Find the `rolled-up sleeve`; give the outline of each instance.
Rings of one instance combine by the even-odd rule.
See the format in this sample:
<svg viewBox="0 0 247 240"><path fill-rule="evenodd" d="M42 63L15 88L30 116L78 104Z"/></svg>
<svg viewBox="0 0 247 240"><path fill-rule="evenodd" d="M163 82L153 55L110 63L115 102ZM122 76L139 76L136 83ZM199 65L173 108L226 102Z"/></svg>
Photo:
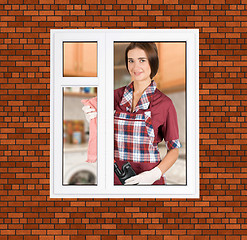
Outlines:
<svg viewBox="0 0 247 240"><path fill-rule="evenodd" d="M165 121L164 126L163 124L162 130L163 134L167 149L170 150L170 149L179 148L182 146L179 140L179 131L178 127L177 114L174 106L172 102L171 101L170 106L166 114Z"/></svg>

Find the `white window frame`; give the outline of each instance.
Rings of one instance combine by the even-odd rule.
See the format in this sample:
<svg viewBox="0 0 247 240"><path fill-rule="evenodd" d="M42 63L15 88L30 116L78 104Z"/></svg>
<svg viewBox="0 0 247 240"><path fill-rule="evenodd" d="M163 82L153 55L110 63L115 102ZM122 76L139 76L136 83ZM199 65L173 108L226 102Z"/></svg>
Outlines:
<svg viewBox="0 0 247 240"><path fill-rule="evenodd" d="M95 29L73 30L57 30L51 30L51 58L50 65L51 69L50 74L51 81L50 90L50 107L51 111L50 120L50 196L52 198L153 198L199 198L199 31L196 29L178 29L174 30L162 29ZM145 186L114 186L113 180L114 144L113 104L114 100L114 42L122 42L128 42L132 41L173 42L186 42L186 101L187 117L186 121L187 132L187 169L187 184L182 186L163 185ZM87 185L80 185L74 186L62 184L62 155L63 151L62 146L62 103L63 99L62 90L63 87L83 87L85 86L98 87L98 123L97 174L98 181L97 186ZM63 42L85 42L87 41L97 42L97 77L63 77Z"/></svg>

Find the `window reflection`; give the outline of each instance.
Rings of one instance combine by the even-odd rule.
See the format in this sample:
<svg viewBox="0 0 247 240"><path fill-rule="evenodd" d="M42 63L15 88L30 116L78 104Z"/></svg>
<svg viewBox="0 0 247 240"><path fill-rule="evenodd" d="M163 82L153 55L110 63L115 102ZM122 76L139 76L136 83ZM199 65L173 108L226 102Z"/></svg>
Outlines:
<svg viewBox="0 0 247 240"><path fill-rule="evenodd" d="M63 94L64 98L63 103L63 185L97 185L97 135L95 139L95 143L92 148L92 144L91 143L90 153L88 146L89 146L90 128L90 121L87 120L85 114L82 110L83 105L82 101L90 101L96 98L97 94L97 87L63 87ZM93 149L95 155L92 161L92 155L88 155L91 154ZM96 133L97 131L97 123L93 127Z"/></svg>
<svg viewBox="0 0 247 240"><path fill-rule="evenodd" d="M63 76L66 77L97 77L97 42L64 42L63 44L64 58L64 65Z"/></svg>

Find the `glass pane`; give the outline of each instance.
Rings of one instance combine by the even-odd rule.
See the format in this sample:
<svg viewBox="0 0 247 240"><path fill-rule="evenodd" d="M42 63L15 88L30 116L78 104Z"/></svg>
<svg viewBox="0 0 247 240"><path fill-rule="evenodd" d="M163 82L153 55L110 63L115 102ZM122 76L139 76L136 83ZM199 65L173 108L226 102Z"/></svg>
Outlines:
<svg viewBox="0 0 247 240"><path fill-rule="evenodd" d="M81 108L87 105L89 105L97 110L97 87L64 87L63 90L63 185L97 185L97 115L93 116L91 120L86 118L85 112Z"/></svg>
<svg viewBox="0 0 247 240"><path fill-rule="evenodd" d="M66 77L97 77L97 42L64 42L63 44L64 58L64 63L63 76Z"/></svg>
<svg viewBox="0 0 247 240"><path fill-rule="evenodd" d="M157 109L163 109L166 107L157 104L156 111L151 103L146 111L151 111L151 120L154 133L149 129L146 135L146 121L142 127L139 118L138 127L131 129L131 126L137 126L137 123L131 120L135 114L135 111L130 115L129 113L130 109L121 108L116 104L114 124L115 136L114 147L115 145L114 157L120 170L117 170L116 162L114 165L115 169L114 180L114 185L121 185L124 181L127 175L134 175L129 166L123 167L128 161L133 170L138 174L144 171L150 170L156 166L151 160L159 162L159 156L161 160L166 156L167 152L166 143L163 139L160 143L160 138L164 138L166 134L165 130L162 130L159 124L164 122L163 116L157 118L158 112ZM186 76L185 72L186 66L186 47L184 42L155 42L157 48L159 63L157 72L151 80L154 80L158 89L172 100L176 112L179 134L179 140L182 146L179 150L179 156L171 168L165 172L164 181L161 183L156 182L156 184L175 185L186 185L186 103ZM134 71L138 73L138 77L134 74L130 75L126 68L125 57L125 51L131 42L114 42L114 89L126 86L133 80L136 81L136 87L141 80L146 81L146 77L142 79L140 73L148 70L136 61ZM150 46L139 45L143 48L148 59L153 57L154 52L150 51ZM133 60L132 67L136 59L140 59L143 57L140 52L134 54L132 50L131 62ZM155 141L150 146L150 142L144 146L144 139L149 139L151 134ZM141 157L144 151L151 156L146 160ZM155 154L150 151L144 149L157 149L159 154ZM142 108L136 112L141 119L141 114L144 114ZM116 103L122 101L118 94L117 95ZM153 67L157 64L151 59ZM172 125L168 132L172 132ZM139 103L135 98L136 105ZM128 101L132 97L128 96ZM121 111L125 114L120 115ZM159 141L158 145L154 143ZM135 160L131 159L132 155ZM135 106L131 106L134 110ZM131 49L136 48L132 46Z"/></svg>

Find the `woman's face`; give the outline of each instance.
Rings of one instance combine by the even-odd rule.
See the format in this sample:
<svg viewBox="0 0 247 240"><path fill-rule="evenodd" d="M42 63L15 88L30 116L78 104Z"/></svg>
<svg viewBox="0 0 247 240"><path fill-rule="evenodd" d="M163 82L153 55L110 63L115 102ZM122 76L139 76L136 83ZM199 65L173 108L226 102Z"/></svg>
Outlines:
<svg viewBox="0 0 247 240"><path fill-rule="evenodd" d="M137 81L143 81L147 80L150 81L151 68L150 67L147 56L144 50L143 50L139 48L135 48L133 49L128 51L128 69L131 76L132 80Z"/></svg>

